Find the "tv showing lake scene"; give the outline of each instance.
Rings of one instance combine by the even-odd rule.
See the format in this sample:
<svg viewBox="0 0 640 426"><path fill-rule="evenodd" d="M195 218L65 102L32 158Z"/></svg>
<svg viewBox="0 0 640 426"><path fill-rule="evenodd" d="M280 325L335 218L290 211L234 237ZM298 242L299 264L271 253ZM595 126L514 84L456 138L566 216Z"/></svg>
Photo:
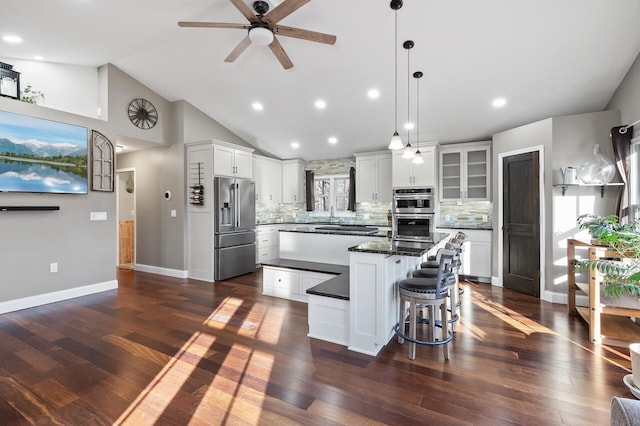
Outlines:
<svg viewBox="0 0 640 426"><path fill-rule="evenodd" d="M7 112L0 110L0 192L68 193L86 194L88 186L87 152L88 142L88 129L84 127Z"/></svg>

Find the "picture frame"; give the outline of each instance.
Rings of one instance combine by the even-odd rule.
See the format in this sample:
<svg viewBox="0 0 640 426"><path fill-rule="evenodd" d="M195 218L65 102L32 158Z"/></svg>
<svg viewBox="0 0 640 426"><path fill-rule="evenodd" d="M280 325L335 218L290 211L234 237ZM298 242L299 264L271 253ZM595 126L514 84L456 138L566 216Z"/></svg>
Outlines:
<svg viewBox="0 0 640 426"><path fill-rule="evenodd" d="M96 130L91 130L91 162L92 166L91 179L91 187L93 191L110 192L114 192L115 158L115 153L114 146L108 138Z"/></svg>

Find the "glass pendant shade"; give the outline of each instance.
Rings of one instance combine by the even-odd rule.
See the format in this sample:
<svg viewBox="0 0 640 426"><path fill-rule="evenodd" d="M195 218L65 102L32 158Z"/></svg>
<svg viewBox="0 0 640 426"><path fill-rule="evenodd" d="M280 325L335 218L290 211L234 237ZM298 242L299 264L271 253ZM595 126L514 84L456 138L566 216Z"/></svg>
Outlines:
<svg viewBox="0 0 640 426"><path fill-rule="evenodd" d="M400 137L397 131L395 131L391 139L389 144L388 149L393 150L398 150L403 148L404 146Z"/></svg>
<svg viewBox="0 0 640 426"><path fill-rule="evenodd" d="M418 148L416 152L412 161L413 164L423 164L424 162L424 160L420 151L419 148Z"/></svg>
<svg viewBox="0 0 640 426"><path fill-rule="evenodd" d="M595 144L593 148L593 153L590 159L585 162L580 166L578 175L579 182L583 184L598 184L596 185L608 184L613 178L615 174L615 167L612 161L600 153L600 144Z"/></svg>
<svg viewBox="0 0 640 426"><path fill-rule="evenodd" d="M415 154L413 148L409 142L408 142L404 149L403 153L402 158L409 159L414 158Z"/></svg>

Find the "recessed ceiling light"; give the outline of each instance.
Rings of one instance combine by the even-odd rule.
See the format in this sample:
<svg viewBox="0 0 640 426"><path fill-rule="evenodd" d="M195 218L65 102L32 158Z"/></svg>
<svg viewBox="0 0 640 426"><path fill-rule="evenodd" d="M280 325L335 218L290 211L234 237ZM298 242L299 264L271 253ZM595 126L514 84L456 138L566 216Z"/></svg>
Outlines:
<svg viewBox="0 0 640 426"><path fill-rule="evenodd" d="M298 149L300 145L299 144L299 143L294 141L294 142L291 143L290 146L295 149Z"/></svg>
<svg viewBox="0 0 640 426"><path fill-rule="evenodd" d="M326 102L323 100L316 100L315 103L315 107L318 109L325 109L326 107Z"/></svg>
<svg viewBox="0 0 640 426"><path fill-rule="evenodd" d="M415 126L414 123L410 122L406 123L405 123L404 127L406 130L410 130L414 129Z"/></svg>
<svg viewBox="0 0 640 426"><path fill-rule="evenodd" d="M41 55L35 55L33 59L39 61L43 61L44 59L45 58Z"/></svg>
<svg viewBox="0 0 640 426"><path fill-rule="evenodd" d="M256 111L262 111L264 108L262 104L258 102L254 102L252 105L252 108Z"/></svg>
<svg viewBox="0 0 640 426"><path fill-rule="evenodd" d="M495 98L492 103L493 107L498 108L500 108L506 105L506 101L507 102L505 98Z"/></svg>
<svg viewBox="0 0 640 426"><path fill-rule="evenodd" d="M336 137L330 137L328 140L329 143L332 144L337 144L338 140Z"/></svg>
<svg viewBox="0 0 640 426"><path fill-rule="evenodd" d="M22 43L22 41L23 41L21 37L14 35L4 35L2 39L6 42L8 43L15 44Z"/></svg>
<svg viewBox="0 0 640 426"><path fill-rule="evenodd" d="M375 89L371 89L367 92L367 96L371 99L375 99L379 98L380 94L379 90Z"/></svg>

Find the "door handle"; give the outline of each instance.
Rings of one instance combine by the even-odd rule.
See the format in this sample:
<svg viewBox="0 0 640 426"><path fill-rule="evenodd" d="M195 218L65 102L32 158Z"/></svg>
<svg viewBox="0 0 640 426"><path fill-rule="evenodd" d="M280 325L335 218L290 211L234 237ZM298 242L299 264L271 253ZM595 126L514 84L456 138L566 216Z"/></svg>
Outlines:
<svg viewBox="0 0 640 426"><path fill-rule="evenodd" d="M509 232L510 231L508 227L503 227L503 231L505 232Z"/></svg>

